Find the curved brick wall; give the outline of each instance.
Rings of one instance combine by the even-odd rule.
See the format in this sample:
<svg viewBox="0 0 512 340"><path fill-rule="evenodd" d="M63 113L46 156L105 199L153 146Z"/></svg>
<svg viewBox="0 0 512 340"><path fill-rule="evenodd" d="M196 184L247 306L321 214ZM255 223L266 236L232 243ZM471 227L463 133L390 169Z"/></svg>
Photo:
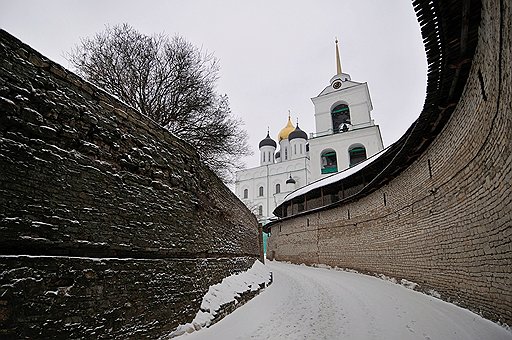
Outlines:
<svg viewBox="0 0 512 340"><path fill-rule="evenodd" d="M511 22L512 15L509 1L487 0L482 2L482 14L477 47L464 91L451 117L437 137L415 162L393 179L373 192L352 202L291 217L272 225L267 252L268 256L297 263L321 263L373 273L380 273L417 282L424 290L434 289L440 293L443 299L453 301L481 313L488 318L512 324L512 136Z"/></svg>
<svg viewBox="0 0 512 340"><path fill-rule="evenodd" d="M150 120L41 55L5 32L0 30L0 338L114 338L154 338L193 318L209 285L219 282L226 276L249 268L258 255L257 220L235 196L211 171L201 164L195 151Z"/></svg>

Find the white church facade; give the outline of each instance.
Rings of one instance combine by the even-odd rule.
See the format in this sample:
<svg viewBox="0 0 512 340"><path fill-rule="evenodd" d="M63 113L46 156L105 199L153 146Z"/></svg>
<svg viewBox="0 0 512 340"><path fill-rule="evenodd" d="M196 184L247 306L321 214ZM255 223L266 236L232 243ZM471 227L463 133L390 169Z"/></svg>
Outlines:
<svg viewBox="0 0 512 340"><path fill-rule="evenodd" d="M315 132L308 135L298 127L293 126L290 115L286 125L278 134L276 143L269 134L259 143L260 159L260 166L243 170L236 172L235 193L253 212L260 222L264 224L274 217L273 210L282 202L287 194L312 182L349 168L382 150L383 145L379 127L375 125L370 113L373 109L367 84L352 81L350 75L342 72L337 40L336 42L336 56L337 74L331 78L330 83L320 94L312 99L315 110Z"/></svg>

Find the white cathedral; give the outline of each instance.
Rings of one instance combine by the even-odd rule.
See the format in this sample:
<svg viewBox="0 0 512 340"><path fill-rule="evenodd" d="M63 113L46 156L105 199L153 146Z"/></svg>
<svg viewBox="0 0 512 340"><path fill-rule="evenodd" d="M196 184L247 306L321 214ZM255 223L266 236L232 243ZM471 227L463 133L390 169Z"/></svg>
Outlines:
<svg viewBox="0 0 512 340"><path fill-rule="evenodd" d="M235 194L257 215L259 222L265 224L275 217L272 212L284 199L286 195L315 181L351 167L361 162L382 150L383 146L379 126L375 125L370 113L373 109L367 84L352 81L350 75L342 72L338 46L338 41L336 41L336 58L337 74L331 78L330 83L320 94L312 99L315 109L315 118L316 132L308 135L297 125L295 128L289 115L287 125L278 133L277 143L268 134L259 144L260 156L260 166L243 170L236 172Z"/></svg>

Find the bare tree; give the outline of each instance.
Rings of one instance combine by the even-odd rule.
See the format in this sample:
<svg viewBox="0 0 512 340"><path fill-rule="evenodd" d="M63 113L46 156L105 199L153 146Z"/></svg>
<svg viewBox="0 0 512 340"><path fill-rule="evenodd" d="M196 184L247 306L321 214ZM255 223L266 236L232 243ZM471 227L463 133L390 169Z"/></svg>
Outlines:
<svg viewBox="0 0 512 340"><path fill-rule="evenodd" d="M217 94L215 88L219 70L218 63L212 54L203 53L180 36L171 37L161 34L149 36L140 33L127 24L110 27L90 38L84 38L68 55L68 59L82 77L103 88L139 110L179 137L185 140L195 147L203 160L208 165L226 182L232 182L234 171L243 167L240 161L241 157L251 154L247 141L247 132L242 129L243 123L231 114L227 96Z"/></svg>

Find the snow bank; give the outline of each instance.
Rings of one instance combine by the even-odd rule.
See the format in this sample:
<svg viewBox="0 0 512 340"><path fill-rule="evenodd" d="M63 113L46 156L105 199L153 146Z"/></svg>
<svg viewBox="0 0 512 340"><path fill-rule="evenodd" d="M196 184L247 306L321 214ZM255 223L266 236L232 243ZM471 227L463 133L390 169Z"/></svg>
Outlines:
<svg viewBox="0 0 512 340"><path fill-rule="evenodd" d="M175 330L168 335L160 339L168 339L199 330L204 327L209 327L223 305L231 302L238 303L237 299L245 292L253 292L257 291L262 287L268 286L271 282L271 273L267 266L256 260L252 267L247 271L224 278L221 283L210 286L208 291L203 298L200 309L191 323L178 326Z"/></svg>
<svg viewBox="0 0 512 340"><path fill-rule="evenodd" d="M430 289L426 291L427 294L439 299L441 298L441 297L440 293L439 293L433 289Z"/></svg>
<svg viewBox="0 0 512 340"><path fill-rule="evenodd" d="M418 287L418 284L414 282L406 280L407 279L401 279L400 284L405 287L409 289L414 290Z"/></svg>
<svg viewBox="0 0 512 340"><path fill-rule="evenodd" d="M247 339L377 339L389 340L402 339L499 340L512 339L512 333L470 311L409 289L404 289L400 284L410 285L409 281L405 282L395 278L396 285L371 275L357 274L352 270L333 268L331 270L312 268L305 265L292 265L277 261L269 261L267 265L273 272L275 279L271 287L258 297L213 326L185 336L186 340ZM324 265L319 265L320 268L329 268Z"/></svg>
<svg viewBox="0 0 512 340"><path fill-rule="evenodd" d="M374 276L381 279L395 284L399 284L404 287L412 290L416 290L420 285L416 283L405 279L401 279L399 283L396 278L386 276L385 274L373 273ZM334 267L324 264L313 264L312 267L341 271L362 274L356 270L344 268ZM434 290L430 290L426 291L427 294L440 299L440 294ZM300 264L303 265L305 264Z"/></svg>

